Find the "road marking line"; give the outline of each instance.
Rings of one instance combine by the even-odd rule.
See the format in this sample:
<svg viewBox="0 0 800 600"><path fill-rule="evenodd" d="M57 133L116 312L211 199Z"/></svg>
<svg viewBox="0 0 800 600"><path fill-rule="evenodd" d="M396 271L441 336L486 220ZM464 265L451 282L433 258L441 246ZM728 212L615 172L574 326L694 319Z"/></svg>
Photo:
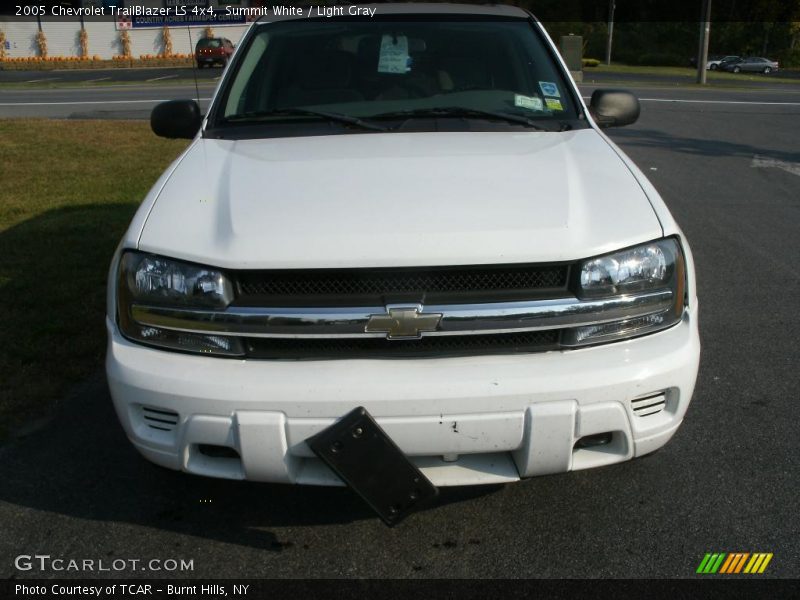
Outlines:
<svg viewBox="0 0 800 600"><path fill-rule="evenodd" d="M663 91L673 92L680 91L687 91L691 93L709 94L719 93L742 94L752 95L754 91L761 92L793 95L800 94L800 90L795 85L789 89L783 88L720 88L712 87L708 88L696 87L691 87L677 88L673 86L639 86L635 84L631 84L627 88L641 91L643 93L650 91L654 91L658 92ZM583 91L595 89L607 89L609 85L597 83L589 84L579 82L578 87ZM619 87L624 87L623 83L619 83Z"/></svg>
<svg viewBox="0 0 800 600"><path fill-rule="evenodd" d="M76 105L109 104L119 104L163 102L167 100L155 99L150 99L146 100L118 100L96 101L49 102L13 103L0 103L0 106L39 106ZM727 104L740 104L749 105L749 104L762 106L769 105L792 106L800 106L800 102L756 102L734 101L697 100L677 99L639 98L640 101L692 103ZM211 98L201 98L200 101L209 101ZM588 100L590 97L582 97ZM47 81L45 80L36 80L39 81Z"/></svg>
<svg viewBox="0 0 800 600"><path fill-rule="evenodd" d="M54 81L62 79L60 77L56 77L54 78L46 78L36 79L23 82L26 83L33 83L37 82Z"/></svg>
<svg viewBox="0 0 800 600"><path fill-rule="evenodd" d="M730 101L708 100L675 99L654 98L640 98L639 101L665 102L688 103L724 104L758 105L758 106L771 105L794 106L800 106L800 102L764 102L742 101Z"/></svg>
<svg viewBox="0 0 800 600"><path fill-rule="evenodd" d="M123 91L152 91L173 90L177 89L184 90L190 89L194 92L194 84L187 85L177 83L173 85L155 86L150 86L119 83L115 82L107 86L99 86L91 91L94 94L104 93L113 94ZM77 91L84 91L85 87L76 84L87 83L85 81L77 81L75 86L67 86L50 90L44 93L71 93ZM210 82L202 82L198 85L201 89L210 91L213 90L214 84ZM25 91L25 88L18 88L5 93L14 92ZM0 90L3 89L1 81L0 83Z"/></svg>
<svg viewBox="0 0 800 600"><path fill-rule="evenodd" d="M105 77L96 79L89 80L85 80L85 82L95 82L100 81L109 80L112 78L110 77Z"/></svg>
<svg viewBox="0 0 800 600"><path fill-rule="evenodd" d="M176 74L174 75L170 75L149 79L145 80L146 82L150 82L168 79L176 78L179 76Z"/></svg>
<svg viewBox="0 0 800 600"><path fill-rule="evenodd" d="M147 100L125 100L103 101L88 101L66 102L44 102L22 103L0 103L0 106L49 106L72 105L85 105L108 104L124 104L147 103L154 103L165 102L168 100L158 99L149 99ZM200 101L207 101L211 98L201 98Z"/></svg>
<svg viewBox="0 0 800 600"><path fill-rule="evenodd" d="M800 163L795 163L771 158L759 155L754 155L752 160L751 167L756 168L778 168L800 177Z"/></svg>
<svg viewBox="0 0 800 600"><path fill-rule="evenodd" d="M742 101L705 100L683 99L651 98L637 98L641 101L662 102L687 103L722 104L733 104L766 106L767 105L790 106L800 106L800 102L764 102ZM590 99L590 96L581 96L586 100Z"/></svg>

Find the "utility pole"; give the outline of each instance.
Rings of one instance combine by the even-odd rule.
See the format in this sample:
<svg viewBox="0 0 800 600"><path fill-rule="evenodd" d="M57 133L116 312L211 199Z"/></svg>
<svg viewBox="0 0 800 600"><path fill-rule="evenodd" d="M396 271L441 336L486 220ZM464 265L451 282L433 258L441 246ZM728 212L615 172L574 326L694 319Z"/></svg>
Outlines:
<svg viewBox="0 0 800 600"><path fill-rule="evenodd" d="M706 66L708 59L708 51L710 30L711 8L711 0L704 0L702 20L700 24L700 38L697 62L697 83L702 84L706 84Z"/></svg>
<svg viewBox="0 0 800 600"><path fill-rule="evenodd" d="M606 54L606 65L610 65L611 59L612 46L613 34L614 22L615 0L609 0L609 11L608 32Z"/></svg>

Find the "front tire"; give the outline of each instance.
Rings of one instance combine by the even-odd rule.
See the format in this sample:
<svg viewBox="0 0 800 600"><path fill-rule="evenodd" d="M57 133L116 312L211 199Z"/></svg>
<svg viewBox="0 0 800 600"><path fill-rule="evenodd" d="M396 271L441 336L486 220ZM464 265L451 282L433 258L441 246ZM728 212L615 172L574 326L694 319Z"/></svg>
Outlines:
<svg viewBox="0 0 800 600"><path fill-rule="evenodd" d="M714 71L718 69L718 65L716 64L711 64L709 68L710 70Z"/></svg>
<svg viewBox="0 0 800 600"><path fill-rule="evenodd" d="M764 74L770 74L771 72L771 68L769 67L765 67L763 71Z"/></svg>
<svg viewBox="0 0 800 600"><path fill-rule="evenodd" d="M738 67L734 67L733 70L734 73L739 73L741 72L741 68L737 66Z"/></svg>

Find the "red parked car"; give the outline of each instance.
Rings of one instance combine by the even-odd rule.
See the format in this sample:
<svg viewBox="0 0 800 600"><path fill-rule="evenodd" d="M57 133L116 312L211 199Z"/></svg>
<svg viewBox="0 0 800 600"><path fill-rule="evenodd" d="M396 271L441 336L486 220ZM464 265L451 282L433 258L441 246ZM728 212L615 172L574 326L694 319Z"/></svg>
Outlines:
<svg viewBox="0 0 800 600"><path fill-rule="evenodd" d="M208 65L219 64L224 66L234 51L234 45L228 38L203 38L197 42L195 53L198 68Z"/></svg>

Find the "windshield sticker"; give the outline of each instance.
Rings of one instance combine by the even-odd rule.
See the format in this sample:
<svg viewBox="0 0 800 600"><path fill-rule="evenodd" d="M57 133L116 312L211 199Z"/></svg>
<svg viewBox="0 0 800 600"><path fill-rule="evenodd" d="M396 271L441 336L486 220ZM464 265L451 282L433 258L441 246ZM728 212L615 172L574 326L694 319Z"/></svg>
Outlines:
<svg viewBox="0 0 800 600"><path fill-rule="evenodd" d="M559 98L560 94L558 88L554 82L539 81L539 85L542 92L544 96L547 96Z"/></svg>
<svg viewBox="0 0 800 600"><path fill-rule="evenodd" d="M410 58L408 52L408 40L406 36L383 35L381 43L379 59L377 71L381 73L404 74L411 70L410 65Z"/></svg>
<svg viewBox="0 0 800 600"><path fill-rule="evenodd" d="M548 109L552 110L561 111L563 110L562 105L559 99L550 98L546 98L545 101Z"/></svg>
<svg viewBox="0 0 800 600"><path fill-rule="evenodd" d="M538 97L531 97L518 94L515 94L514 101L515 106L535 111L543 111L543 104L542 100Z"/></svg>

